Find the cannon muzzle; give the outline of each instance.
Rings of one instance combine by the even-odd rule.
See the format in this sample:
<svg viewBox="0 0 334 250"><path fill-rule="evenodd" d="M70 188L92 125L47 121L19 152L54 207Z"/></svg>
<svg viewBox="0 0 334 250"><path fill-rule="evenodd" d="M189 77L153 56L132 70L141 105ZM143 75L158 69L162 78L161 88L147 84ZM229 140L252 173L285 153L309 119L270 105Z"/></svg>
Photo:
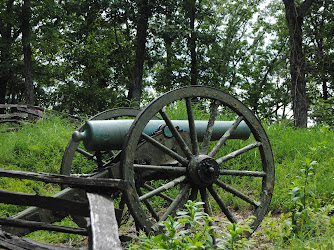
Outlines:
<svg viewBox="0 0 334 250"><path fill-rule="evenodd" d="M87 121L83 128L83 132L75 131L72 135L73 141L78 142L83 141L85 148L89 151L101 151L118 150L122 149L123 142L134 120L127 119L125 120L101 120ZM159 129L162 129L166 137L172 137L171 133L163 120L151 120L146 126L143 132L150 136ZM211 139L213 141L219 140L232 125L233 121L215 121ZM229 138L232 139L240 139L245 140L249 138L250 134L250 130L245 122L241 122L235 130L231 134ZM196 120L195 125L198 141L202 143L207 127L208 121ZM173 120L172 123L180 130L189 132L188 120Z"/></svg>

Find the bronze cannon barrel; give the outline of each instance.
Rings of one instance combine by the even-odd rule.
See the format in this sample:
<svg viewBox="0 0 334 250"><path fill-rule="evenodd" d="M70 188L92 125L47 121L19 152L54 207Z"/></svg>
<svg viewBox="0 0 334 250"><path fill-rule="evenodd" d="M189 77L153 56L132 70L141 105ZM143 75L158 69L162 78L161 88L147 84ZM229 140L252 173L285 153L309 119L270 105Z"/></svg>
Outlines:
<svg viewBox="0 0 334 250"><path fill-rule="evenodd" d="M82 132L76 131L73 133L72 137L75 142L83 141L85 148L89 151L99 151L118 150L122 149L123 142L134 120L130 119L124 120L101 120L87 121L84 126ZM143 132L150 136L159 129L163 129L164 134L168 137L172 137L171 133L163 120L151 120L146 126ZM212 141L219 140L232 125L234 121L215 121L211 139ZM235 130L231 134L229 138L232 139L240 139L245 140L249 138L250 134L250 130L245 122L241 122ZM207 128L208 121L196 120L195 125L198 141L202 142ZM187 120L173 120L172 124L180 130L189 132L189 125Z"/></svg>

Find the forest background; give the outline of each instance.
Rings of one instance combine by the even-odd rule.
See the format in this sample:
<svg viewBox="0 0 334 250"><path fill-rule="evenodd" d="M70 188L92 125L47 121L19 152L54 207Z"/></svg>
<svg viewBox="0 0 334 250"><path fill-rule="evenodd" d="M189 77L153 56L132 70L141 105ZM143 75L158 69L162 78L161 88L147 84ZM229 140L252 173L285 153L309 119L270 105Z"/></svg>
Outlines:
<svg viewBox="0 0 334 250"><path fill-rule="evenodd" d="M295 126L305 127L311 118L313 123L333 125L334 99L333 68L334 49L334 9L332 0L279 1L243 0L236 1L220 0L138 0L134 1L126 0L0 0L0 103L26 103L73 114L94 114L113 107L143 105L159 94L184 85L203 85L217 87L237 96L261 119L272 121L284 119L294 119Z"/></svg>

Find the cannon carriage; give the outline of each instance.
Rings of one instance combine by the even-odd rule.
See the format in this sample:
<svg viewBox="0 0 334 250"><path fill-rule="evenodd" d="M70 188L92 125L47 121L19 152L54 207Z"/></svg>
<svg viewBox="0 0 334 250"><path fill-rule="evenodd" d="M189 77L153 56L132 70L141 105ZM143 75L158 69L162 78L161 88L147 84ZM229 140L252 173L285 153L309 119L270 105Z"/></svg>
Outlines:
<svg viewBox="0 0 334 250"><path fill-rule="evenodd" d="M181 208L187 200L200 200L204 202L203 207L205 212L220 219L224 217L229 221L236 222L250 218L252 219L251 229L256 230L268 210L274 187L274 162L269 140L261 124L254 114L242 103L232 96L215 88L200 86L190 86L171 91L155 99L143 110L128 108L115 109L103 112L93 117L76 131L66 148L61 167L61 175L89 179L107 179L123 181L127 185L104 192L115 202L115 217L119 226L128 211L133 218L137 228L148 232L160 230L156 223L166 220L168 216L174 216L177 210ZM51 223L60 219L63 215L54 216L54 212L42 210L38 208L31 208L17 215L16 219L36 218ZM65 199L87 201L85 191L69 188L68 183L61 183L64 189L59 196ZM173 120L173 112L182 108L184 120ZM78 225L85 227L86 220L81 216L73 216ZM11 228L11 232L22 235L30 231L29 229ZM81 173L83 164L90 166L85 173ZM97 191L104 193L103 186ZM247 211L240 214L239 210Z"/></svg>

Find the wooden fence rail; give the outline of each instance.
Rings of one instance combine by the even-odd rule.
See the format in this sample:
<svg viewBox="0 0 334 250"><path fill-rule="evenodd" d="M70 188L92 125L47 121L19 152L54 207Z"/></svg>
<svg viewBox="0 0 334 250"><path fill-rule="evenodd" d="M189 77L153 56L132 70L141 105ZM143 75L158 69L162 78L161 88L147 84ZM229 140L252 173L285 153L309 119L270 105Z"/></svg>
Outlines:
<svg viewBox="0 0 334 250"><path fill-rule="evenodd" d="M43 109L36 106L25 105L21 104L0 104L0 124L7 123L11 123L20 124L23 122L27 122L31 123L36 121L42 117L43 115L42 109L43 111ZM15 130L18 128L13 127L9 127L5 130L8 131Z"/></svg>

